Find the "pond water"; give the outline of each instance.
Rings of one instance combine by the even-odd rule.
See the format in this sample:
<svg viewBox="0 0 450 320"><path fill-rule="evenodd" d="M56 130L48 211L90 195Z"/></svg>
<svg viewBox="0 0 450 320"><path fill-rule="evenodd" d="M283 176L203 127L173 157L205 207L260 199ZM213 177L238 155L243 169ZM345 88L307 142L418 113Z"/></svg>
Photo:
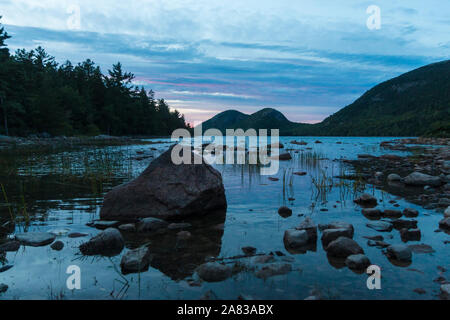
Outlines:
<svg viewBox="0 0 450 320"><path fill-rule="evenodd" d="M85 224L98 218L103 196L112 186L128 180L142 172L151 161L169 147L169 140L156 139L160 144L97 148L60 152L44 157L29 156L17 166L15 175L1 178L5 193L14 206L5 204L4 197L0 197L0 209L2 221L7 221L12 209L19 217L14 229L3 235L3 241L19 232L60 230L65 232L57 238L65 243L63 251L55 251L48 247L22 247L16 252L8 252L2 264L14 266L0 274L0 282L8 285L8 290L0 296L1 299L198 299L211 289L219 299L236 299L241 296L257 299L305 299L315 289L326 299L438 299L440 285L432 280L440 276L438 266L450 268L447 240L450 236L443 232L435 233L443 214L423 209L374 187L357 181L340 179L335 176L351 173L351 169L337 159L356 159L358 154L380 155L390 153L406 156L406 152L381 149L378 144L390 138L282 137L281 141L293 156L293 160L281 162L276 182L260 174L256 165L215 165L222 174L228 203L227 215L211 218L204 218L190 229L193 238L185 244L177 243L174 233L146 238L126 237L126 247L118 257L82 257L77 247L100 231ZM286 250L283 241L284 230L298 226L306 217L311 217L316 224L340 220L353 224L355 230L354 239L364 250L370 261L381 267L381 290L369 290L366 285L368 274L359 274L329 261L319 238L315 250L295 255ZM418 226L422 233L422 241L407 244L428 244L434 249L433 253L414 253L410 266L398 266L391 263L379 248L368 246L366 236L382 235L389 244L402 243L399 232L379 233L365 226L368 221L353 200L362 192L371 193L381 201L378 206L382 209L394 208L390 200L395 200L401 210L407 207L419 210ZM227 280L217 283L197 282L193 269L210 258L224 258L242 255L241 248L252 245L260 253L282 252L275 260L292 263L292 272L262 280L250 269L243 269ZM122 275L120 271L121 256L129 249L146 244L154 256L149 270L138 274ZM81 271L81 290L68 290L66 269L71 265L78 265ZM283 218L278 213L279 206L288 206L294 211L291 217ZM88 233L85 238L68 238L67 232ZM108 178L95 176L98 170L108 170ZM292 140L308 142L305 146L290 144ZM419 287L426 292L421 295L413 291ZM224 261L233 264L240 260L230 259ZM308 173L303 176L293 175L300 171Z"/></svg>

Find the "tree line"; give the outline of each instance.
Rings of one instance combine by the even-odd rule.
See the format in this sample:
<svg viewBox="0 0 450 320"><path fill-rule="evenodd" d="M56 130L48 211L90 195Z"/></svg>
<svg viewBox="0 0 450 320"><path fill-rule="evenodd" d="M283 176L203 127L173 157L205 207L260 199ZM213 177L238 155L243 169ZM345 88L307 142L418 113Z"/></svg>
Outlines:
<svg viewBox="0 0 450 320"><path fill-rule="evenodd" d="M99 66L89 59L74 66L70 61L60 64L41 47L28 51L21 48L11 55L5 43L10 37L0 23L0 134L23 136L46 133L53 136L94 135L104 134L113 135L170 135L176 128L190 128L183 116L177 110L171 111L164 99L156 99L153 90L147 91L132 84L135 75L123 70L121 63L114 64L105 76Z"/></svg>

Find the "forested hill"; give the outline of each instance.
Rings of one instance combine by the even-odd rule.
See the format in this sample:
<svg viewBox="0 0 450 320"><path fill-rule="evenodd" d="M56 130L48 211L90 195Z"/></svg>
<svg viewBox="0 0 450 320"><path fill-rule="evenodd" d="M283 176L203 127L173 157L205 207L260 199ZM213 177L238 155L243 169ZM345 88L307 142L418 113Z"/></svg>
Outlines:
<svg viewBox="0 0 450 320"><path fill-rule="evenodd" d="M171 112L168 105L163 99L155 100L154 93L132 85L133 74L125 72L119 62L104 76L99 68L90 59L76 65L68 61L60 65L40 47L31 51L19 50L12 54L8 50L6 42L10 37L0 23L0 135L5 134L23 136L39 133L47 133L51 135L96 135L100 134L119 135L170 135L174 129L187 127L183 116L177 111Z"/></svg>
<svg viewBox="0 0 450 320"><path fill-rule="evenodd" d="M235 129L239 128L246 129L253 128L280 129L280 135L291 136L301 135L308 136L433 136L450 137L450 60L442 62L431 64L412 71L378 85L368 91L353 103L327 118L323 122L312 125L291 122L279 112L273 109L264 109L252 115L246 115L236 111L226 111L203 123L203 129L218 128L224 132L224 127Z"/></svg>
<svg viewBox="0 0 450 320"><path fill-rule="evenodd" d="M450 60L449 60L422 67L380 84L371 89L353 103L323 121L317 128L321 133L329 135L358 135L365 136L369 135L412 136L431 135L450 136Z"/></svg>

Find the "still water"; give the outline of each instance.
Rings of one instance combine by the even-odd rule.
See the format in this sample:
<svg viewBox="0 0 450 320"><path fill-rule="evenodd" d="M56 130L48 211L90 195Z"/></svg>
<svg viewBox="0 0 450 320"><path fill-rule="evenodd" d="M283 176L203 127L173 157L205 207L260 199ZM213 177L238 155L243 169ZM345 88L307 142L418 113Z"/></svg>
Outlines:
<svg viewBox="0 0 450 320"><path fill-rule="evenodd" d="M432 280L440 276L438 266L450 268L450 254L444 241L449 240L449 234L435 232L442 214L419 207L374 187L357 181L335 178L353 171L338 159L356 159L358 154L380 155L390 153L406 156L407 152L383 150L379 146L380 142L390 138L282 137L281 141L293 156L293 160L280 162L280 171L271 178L259 174L258 167L249 165L215 165L222 174L228 203L226 216L197 222L189 230L193 238L183 245L177 242L175 234L170 233L152 238L126 237L127 247L120 255L113 257L84 257L79 254L78 246L100 231L85 224L98 218L104 192L142 172L151 161L169 147L169 140L157 139L157 144L102 148L104 154L98 156L98 151L66 151L41 159L29 159L17 170L22 182L1 179L10 198L21 198L13 193L23 193L30 225L17 223L11 233L3 235L3 240L23 231L58 231L65 245L63 251L55 251L48 247L22 247L16 252L8 252L2 264L14 266L0 275L0 283L8 284L9 288L0 299L199 299L210 289L218 299L236 299L240 296L256 299L303 299L310 296L312 289L326 299L438 299L440 285ZM285 230L296 226L306 217L311 217L316 224L339 220L353 224L355 231L354 240L363 248L371 263L380 266L382 274L381 290L369 290L366 285L368 275L355 273L347 268L330 263L320 241L320 233L315 250L300 254L290 254L284 246L283 237ZM367 220L353 201L364 190L380 199L379 209L395 208L389 201L395 199L401 210L407 207L419 210L418 226L422 233L421 241L407 244L423 243L432 246L434 253L414 253L411 265L402 267L391 264L379 248L368 246L366 236L383 235L389 244L402 243L398 230L382 234L366 227ZM226 258L242 255L241 247L254 246L258 253L283 253L276 260L292 264L292 272L263 280L256 277L252 268L243 268L232 277L222 282L210 283L197 281L194 269L209 258ZM139 274L121 275L120 259L127 250L146 244L154 256L149 270ZM103 160L112 177L101 186L72 177L88 166ZM71 265L78 265L81 271L81 290L68 290L66 269ZM284 218L278 214L279 206L289 206L293 211L292 217ZM72 239L66 236L68 232L88 233L88 237ZM228 263L245 265L247 259L227 259ZM305 146L290 144L292 140L308 142ZM3 222L8 214L4 204L1 208ZM419 287L427 293L419 294L413 291ZM325 182L326 188L317 187L320 181ZM303 176L292 174L299 171L308 173ZM71 178L63 179L69 171Z"/></svg>

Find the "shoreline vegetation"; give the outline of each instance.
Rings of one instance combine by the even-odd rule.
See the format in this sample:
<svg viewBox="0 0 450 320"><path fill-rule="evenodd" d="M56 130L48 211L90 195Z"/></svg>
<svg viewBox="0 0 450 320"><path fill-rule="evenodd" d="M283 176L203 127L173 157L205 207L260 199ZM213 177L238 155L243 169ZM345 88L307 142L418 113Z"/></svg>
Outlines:
<svg viewBox="0 0 450 320"><path fill-rule="evenodd" d="M172 111L164 99L156 99L154 91L133 85L134 75L124 70L121 63L114 64L106 75L90 58L74 66L70 61L60 64L40 46L34 50L17 49L14 54L10 54L6 42L10 37L0 23L0 135L26 137L31 135L44 136L95 136L103 134L112 136L133 135L168 135L178 128L190 128L183 117L176 109Z"/></svg>

